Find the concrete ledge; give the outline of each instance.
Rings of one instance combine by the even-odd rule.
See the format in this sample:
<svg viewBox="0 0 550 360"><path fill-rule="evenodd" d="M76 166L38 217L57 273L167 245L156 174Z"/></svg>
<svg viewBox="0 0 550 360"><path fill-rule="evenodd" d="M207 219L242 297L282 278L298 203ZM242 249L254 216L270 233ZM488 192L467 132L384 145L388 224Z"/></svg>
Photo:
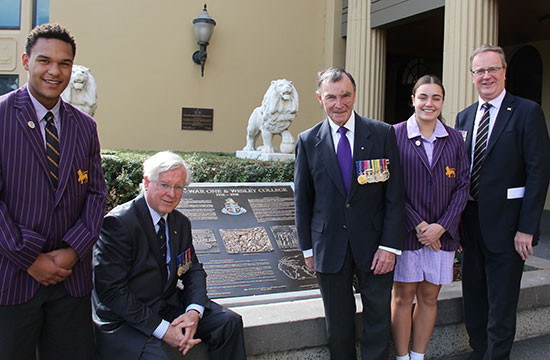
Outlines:
<svg viewBox="0 0 550 360"><path fill-rule="evenodd" d="M236 150L236 157L238 158L249 159L265 161L278 161L295 160L295 153L266 153L261 151L253 150L249 151L243 150Z"/></svg>
<svg viewBox="0 0 550 360"><path fill-rule="evenodd" d="M235 299L223 299L219 302L242 315L245 327L245 340L248 358L252 360L277 360L329 359L326 343L325 323L322 301L318 296L318 290L300 293L301 298L296 298L296 294L275 295L262 298L254 297ZM532 257L525 263L532 271L524 271L518 309L516 341L550 333L550 261ZM468 339L463 322L461 282L443 286L439 297L438 314L434 331L426 355L427 359L458 354L469 350ZM205 345L201 344L192 350L187 359L200 360L208 359ZM358 335L361 331L360 314L362 310L359 294L356 298L357 310L356 325Z"/></svg>

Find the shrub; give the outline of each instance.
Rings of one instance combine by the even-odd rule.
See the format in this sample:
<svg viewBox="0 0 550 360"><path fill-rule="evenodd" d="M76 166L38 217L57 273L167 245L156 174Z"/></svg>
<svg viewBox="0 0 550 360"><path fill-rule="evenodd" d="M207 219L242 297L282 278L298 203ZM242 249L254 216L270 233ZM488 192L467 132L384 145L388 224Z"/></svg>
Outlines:
<svg viewBox="0 0 550 360"><path fill-rule="evenodd" d="M235 158L234 154L197 152L189 153L176 152L185 160L191 170L193 177L193 182L293 182L294 161L292 160L282 162L278 161L269 162ZM104 150L102 154L102 164L108 192L107 211L120 204L130 200L139 194L139 185L142 180L142 162L156 152L152 151Z"/></svg>

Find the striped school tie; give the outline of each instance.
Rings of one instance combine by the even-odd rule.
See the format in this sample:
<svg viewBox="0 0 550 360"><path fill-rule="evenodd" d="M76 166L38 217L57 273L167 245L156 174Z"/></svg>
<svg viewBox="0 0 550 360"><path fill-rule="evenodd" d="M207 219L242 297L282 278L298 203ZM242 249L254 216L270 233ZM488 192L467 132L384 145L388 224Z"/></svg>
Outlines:
<svg viewBox="0 0 550 360"><path fill-rule="evenodd" d="M476 136L476 140L474 148L474 156L471 176L470 181L470 194L474 200L478 200L479 190L479 184L480 172L485 158L488 141L489 126L490 114L489 109L493 106L489 103L484 103L482 107L484 111L477 130Z"/></svg>
<svg viewBox="0 0 550 360"><path fill-rule="evenodd" d="M167 241L166 236L166 230L165 219L161 217L157 223L159 227L158 231L157 232L157 237L162 258L163 263L162 270L165 280L168 276L166 265L167 250L166 241Z"/></svg>
<svg viewBox="0 0 550 360"><path fill-rule="evenodd" d="M57 129L56 128L53 115L51 112L47 112L44 118L46 122L45 130L46 146L46 154L48 162L48 166L51 179L54 186L54 190L57 190L58 182L58 174L60 154L60 147Z"/></svg>

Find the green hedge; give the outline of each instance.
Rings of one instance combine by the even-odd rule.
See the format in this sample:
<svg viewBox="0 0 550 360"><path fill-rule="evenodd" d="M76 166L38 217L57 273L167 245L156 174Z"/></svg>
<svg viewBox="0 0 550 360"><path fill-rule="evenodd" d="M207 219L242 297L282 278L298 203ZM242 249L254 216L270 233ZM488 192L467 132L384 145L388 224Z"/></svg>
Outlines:
<svg viewBox="0 0 550 360"><path fill-rule="evenodd" d="M294 160L281 162L277 161L271 162L259 161L236 158L233 154L225 153L216 153L194 152L190 153L176 152L184 159L191 169L193 182L293 182ZM156 152L152 151L102 150L102 164L108 190L107 211L118 205L134 198L139 192L139 185L142 180L142 162Z"/></svg>

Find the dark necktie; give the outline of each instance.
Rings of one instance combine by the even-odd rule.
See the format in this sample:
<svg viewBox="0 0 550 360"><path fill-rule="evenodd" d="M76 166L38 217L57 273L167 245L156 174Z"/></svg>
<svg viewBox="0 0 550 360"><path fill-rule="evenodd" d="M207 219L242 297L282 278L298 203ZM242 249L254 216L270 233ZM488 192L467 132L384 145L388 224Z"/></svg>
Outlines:
<svg viewBox="0 0 550 360"><path fill-rule="evenodd" d="M346 193L349 193L351 178L351 165L352 161L350 144L346 136L347 129L342 126L338 130L341 136L337 146L337 156L343 181L346 189Z"/></svg>
<svg viewBox="0 0 550 360"><path fill-rule="evenodd" d="M46 149L46 153L49 172L55 190L57 190L58 182L58 174L60 154L60 146L59 142L58 133L54 122L54 118L52 112L46 112L48 113L43 117L46 122L45 131Z"/></svg>
<svg viewBox="0 0 550 360"><path fill-rule="evenodd" d="M484 103L482 106L484 112L478 126L476 136L476 140L474 148L473 164L470 181L470 194L474 200L478 200L479 190L479 184L480 172L485 158L488 141L490 114L489 109L493 106L489 103Z"/></svg>
<svg viewBox="0 0 550 360"><path fill-rule="evenodd" d="M165 222L164 218L161 217L158 222L157 225L158 223L159 228L157 232L157 236L159 243L160 252L162 257L163 262L163 266L162 268L165 273L165 277L167 277L166 268L166 231Z"/></svg>

